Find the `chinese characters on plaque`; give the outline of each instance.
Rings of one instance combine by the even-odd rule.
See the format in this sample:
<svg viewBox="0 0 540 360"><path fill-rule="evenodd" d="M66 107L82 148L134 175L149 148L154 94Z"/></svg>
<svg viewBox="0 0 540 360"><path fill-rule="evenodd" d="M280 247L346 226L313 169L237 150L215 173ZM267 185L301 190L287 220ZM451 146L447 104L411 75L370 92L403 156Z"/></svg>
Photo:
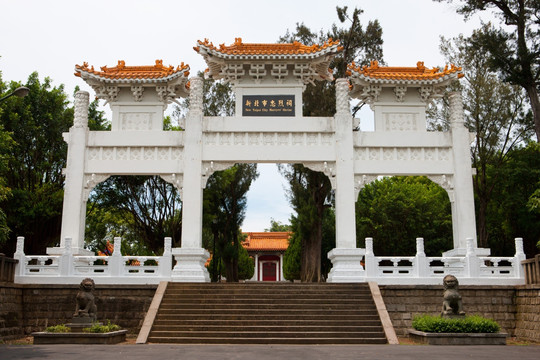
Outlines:
<svg viewBox="0 0 540 360"><path fill-rule="evenodd" d="M294 113L295 105L294 101L295 95L244 95L242 99L242 116L295 116L295 111Z"/></svg>

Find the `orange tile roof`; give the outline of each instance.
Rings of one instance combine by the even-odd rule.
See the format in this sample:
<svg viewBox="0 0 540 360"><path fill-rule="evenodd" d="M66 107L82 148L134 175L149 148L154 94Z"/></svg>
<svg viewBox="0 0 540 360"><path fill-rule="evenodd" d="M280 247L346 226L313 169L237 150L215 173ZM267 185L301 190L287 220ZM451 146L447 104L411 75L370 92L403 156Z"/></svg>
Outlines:
<svg viewBox="0 0 540 360"><path fill-rule="evenodd" d="M310 46L305 45L298 42L288 43L267 44L249 43L243 43L241 38L236 38L234 44L226 47L223 43L217 47L207 39L203 41L198 41L198 45L193 49L199 53L202 47L215 53L219 53L225 55L297 55L314 54L327 49L330 50L341 51L343 47L339 47L339 41L334 41L330 39L322 45L315 44Z"/></svg>
<svg viewBox="0 0 540 360"><path fill-rule="evenodd" d="M425 67L423 62L418 62L416 67L380 67L377 61L372 61L369 67L368 66L360 67L353 63L348 65L348 75L368 81L369 80L381 81L390 80L413 81L429 81L444 80L450 78L460 78L464 76L461 72L462 68L452 64L449 69L448 64L442 71L438 68L429 69Z"/></svg>
<svg viewBox="0 0 540 360"><path fill-rule="evenodd" d="M155 65L143 66L126 66L124 60L119 60L117 66L110 68L106 66L101 67L101 71L96 71L93 66L89 67L88 63L84 62L83 65L75 65L75 75L81 77L97 78L114 82L125 80L154 80L167 81L181 76L185 77L189 76L189 66L183 63L175 68L172 66L164 66L162 60L156 60Z"/></svg>
<svg viewBox="0 0 540 360"><path fill-rule="evenodd" d="M288 232L248 232L246 240L241 244L249 251L285 251L288 247L289 243L289 239L292 233Z"/></svg>

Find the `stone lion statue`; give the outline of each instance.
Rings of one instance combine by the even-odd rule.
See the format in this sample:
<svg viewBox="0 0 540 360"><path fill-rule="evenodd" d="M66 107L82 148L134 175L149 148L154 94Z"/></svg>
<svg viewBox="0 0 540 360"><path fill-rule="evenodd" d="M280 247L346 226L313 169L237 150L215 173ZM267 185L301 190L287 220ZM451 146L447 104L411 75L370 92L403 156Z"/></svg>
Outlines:
<svg viewBox="0 0 540 360"><path fill-rule="evenodd" d="M85 278L80 284L80 289L77 294L76 299L76 308L75 312L73 316L76 317L90 318L94 321L96 319L97 309L94 299L95 299L93 292L95 288L95 284L93 279L89 278Z"/></svg>
<svg viewBox="0 0 540 360"><path fill-rule="evenodd" d="M441 316L464 316L465 314L462 307L462 298L458 291L459 283L456 277L452 275L446 275L443 279L444 294L443 297L443 304Z"/></svg>

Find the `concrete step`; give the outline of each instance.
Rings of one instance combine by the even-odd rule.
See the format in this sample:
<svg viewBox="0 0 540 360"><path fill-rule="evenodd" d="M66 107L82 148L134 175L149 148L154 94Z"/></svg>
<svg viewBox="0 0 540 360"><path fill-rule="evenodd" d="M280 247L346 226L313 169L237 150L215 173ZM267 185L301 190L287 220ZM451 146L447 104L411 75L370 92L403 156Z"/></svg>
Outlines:
<svg viewBox="0 0 540 360"><path fill-rule="evenodd" d="M232 295L227 293L221 294L208 294L204 295L196 294L186 294L180 292L177 294L167 292L167 298L163 299L162 303L167 302L187 301L206 302L227 302L231 301L242 302L249 302L253 301L260 302L271 302L282 301L293 302L305 300L318 301L347 302L352 302L364 300L372 301L372 298L370 294L357 295L353 294L319 294L317 298L310 294L271 293L263 295L259 293L255 294L240 294Z"/></svg>
<svg viewBox="0 0 540 360"><path fill-rule="evenodd" d="M382 326L378 316L372 316L354 320L348 318L340 319L326 319L321 323L321 317L315 317L311 320L307 319L266 319L256 319L256 326L319 326L351 326L355 327L360 326ZM253 326L254 319L250 318L248 319L180 319L162 319L155 321L153 329L165 329L177 326L235 326L242 327Z"/></svg>
<svg viewBox="0 0 540 360"><path fill-rule="evenodd" d="M153 326L151 334L156 334L166 332L177 333L189 331L194 332L232 332L236 333L247 332L251 332L255 333L260 332L296 332L300 333L323 332L331 333L336 332L356 333L360 332L369 333L380 333L384 330L381 325L369 326L354 326L332 325L296 325L296 326L288 324L284 325L213 325L209 324L205 325L158 325Z"/></svg>
<svg viewBox="0 0 540 360"><path fill-rule="evenodd" d="M171 343L194 344L279 344L302 345L319 345L330 344L334 345L369 344L386 344L387 342L386 337L360 338L273 338L265 336L257 338L243 338L239 337L233 338L215 338L203 337L199 338L193 337L149 337L148 342L153 343Z"/></svg>
<svg viewBox="0 0 540 360"><path fill-rule="evenodd" d="M345 309L355 310L359 308L364 309L374 309L373 301L369 302L364 301L365 302L339 304L341 303L319 303L315 302L299 303L289 303L285 302L273 303L260 303L256 302L250 303L225 303L221 302L217 303L176 303L169 302L161 305L161 309L164 311L170 310L195 309L206 309L210 310L226 308L230 310L237 310L251 309L251 311L266 310L275 310L282 309L285 307L289 310L303 310L307 309L314 310L347 310Z"/></svg>
<svg viewBox="0 0 540 360"><path fill-rule="evenodd" d="M231 320L254 321L268 320L267 314L240 314L236 313L224 314L217 313L211 314L204 313L167 314L162 314L158 313L155 323L166 320L171 321L199 320L203 319L208 321L217 320ZM279 315L279 321L302 320L308 320L331 321L335 320L340 321L354 320L355 321L368 321L375 320L380 321L377 313L370 312L360 315L351 315L348 312L337 315L327 315L326 313L320 314L321 313L302 315L293 314ZM275 316L271 319L277 319Z"/></svg>
<svg viewBox="0 0 540 360"><path fill-rule="evenodd" d="M259 283L227 284L195 284L169 283L148 338L148 342L162 343L249 344L378 344L386 343L386 339L368 284L299 284L283 283L263 284Z"/></svg>
<svg viewBox="0 0 540 360"><path fill-rule="evenodd" d="M256 338L266 336L274 338L339 338L343 337L352 338L361 338L368 337L372 338L379 337L384 337L384 333L382 330L377 332L367 332L363 331L359 332L345 332L337 331L333 332L329 331L310 331L312 332L302 331L298 332L294 331L266 331L262 332L240 331L233 332L227 331L153 331L150 333L150 337L190 337L231 338L235 338L239 337L244 338Z"/></svg>

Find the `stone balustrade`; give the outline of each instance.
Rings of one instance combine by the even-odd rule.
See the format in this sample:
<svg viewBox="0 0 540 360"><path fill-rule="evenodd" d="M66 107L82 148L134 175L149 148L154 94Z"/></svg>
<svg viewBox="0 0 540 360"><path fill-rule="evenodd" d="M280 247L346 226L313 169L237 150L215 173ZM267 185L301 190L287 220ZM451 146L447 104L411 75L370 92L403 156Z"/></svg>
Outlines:
<svg viewBox="0 0 540 360"><path fill-rule="evenodd" d="M20 236L17 240L17 251L13 257L19 261L15 271L15 283L51 284L78 284L82 278L89 277L94 278L101 284L156 284L164 280L170 280L172 267L171 238L167 237L164 241L164 252L162 256L124 256L121 252L121 237L114 238L114 252L109 256L72 255L71 250L71 238L66 238L64 251L61 256L38 255L25 255L23 251L24 247L24 238Z"/></svg>
<svg viewBox="0 0 540 360"><path fill-rule="evenodd" d="M513 257L500 257L478 256L473 247L473 239L467 239L468 247L466 256L447 256L433 257L425 255L423 238L416 238L417 250L416 256L376 256L373 251L373 238L366 238L363 275L361 281L374 281L382 285L438 285L442 283L442 278L449 274L456 276L462 285L521 285L525 283L524 273L521 263L525 258L522 238L515 238L516 252ZM54 284L78 284L83 277L97 278L101 284L157 284L161 281L175 281L172 266L171 238L165 238L164 252L162 256L123 256L120 249L121 238L114 238L114 251L111 256L72 255L71 250L71 239L66 237L64 252L61 256L38 255L25 255L23 251L25 238L19 237L17 248L14 258L18 260L15 276L15 283Z"/></svg>
<svg viewBox="0 0 540 360"><path fill-rule="evenodd" d="M520 285L525 283L521 262L526 258L523 249L523 238L515 238L516 254L512 257L498 257L478 256L475 252L473 246L473 239L467 239L468 248L466 256L440 257L427 257L424 252L424 238L417 238L417 251L416 256L376 256L373 252L373 238L366 238L366 253L364 258L366 277L366 281L374 281L380 284L405 285L419 284L428 285L434 285L441 284L443 277L450 274L456 276L461 284L476 285Z"/></svg>

